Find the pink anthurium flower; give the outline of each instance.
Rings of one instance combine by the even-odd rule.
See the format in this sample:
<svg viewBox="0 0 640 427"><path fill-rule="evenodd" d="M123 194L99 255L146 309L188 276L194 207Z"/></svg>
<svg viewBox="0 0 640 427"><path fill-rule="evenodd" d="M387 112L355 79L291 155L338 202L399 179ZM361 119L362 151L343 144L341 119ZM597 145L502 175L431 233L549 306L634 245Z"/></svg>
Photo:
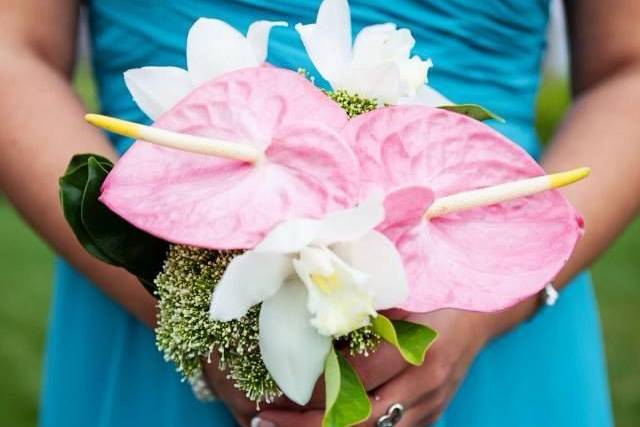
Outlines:
<svg viewBox="0 0 640 427"><path fill-rule="evenodd" d="M359 174L357 160L339 132L347 122L347 116L340 107L303 77L294 72L273 67L255 67L232 72L204 84L188 95L166 113L159 117L154 126L181 133L212 137L253 146L264 154L264 158L255 164L181 151L138 141L117 163L104 182L100 200L112 210L135 226L167 241L214 249L253 248L276 223L295 217L318 218L331 211L353 206L357 201L359 190Z"/></svg>
<svg viewBox="0 0 640 427"><path fill-rule="evenodd" d="M461 212L427 220L423 215L434 199L451 194L544 174L542 168L522 149L484 124L456 113L420 106L401 106L379 109L352 119L343 132L353 147L361 167L362 198L374 191L383 190L387 196L385 201L386 219L377 229L395 243L402 257L409 283L410 295L400 307L410 311L425 312L447 307L480 311L493 311L505 308L541 290L557 273L567 261L582 233L583 225L581 217L558 191L549 191L509 202Z"/></svg>

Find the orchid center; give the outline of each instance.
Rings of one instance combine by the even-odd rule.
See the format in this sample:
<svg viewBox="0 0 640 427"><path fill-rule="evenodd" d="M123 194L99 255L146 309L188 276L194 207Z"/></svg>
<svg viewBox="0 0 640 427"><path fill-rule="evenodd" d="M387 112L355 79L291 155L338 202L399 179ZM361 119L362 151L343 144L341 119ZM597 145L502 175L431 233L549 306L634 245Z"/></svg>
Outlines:
<svg viewBox="0 0 640 427"><path fill-rule="evenodd" d="M341 285L338 280L337 274L335 273L330 275L312 274L310 276L312 282L322 291L327 295L336 292Z"/></svg>
<svg viewBox="0 0 640 427"><path fill-rule="evenodd" d="M311 313L311 323L320 334L330 336L341 336L370 323L370 316L375 316L376 312L373 306L373 292L367 285L369 279L368 275L352 267L329 247L321 245L311 245L301 250L298 259L294 260L294 265L297 273L308 290L308 307Z"/></svg>

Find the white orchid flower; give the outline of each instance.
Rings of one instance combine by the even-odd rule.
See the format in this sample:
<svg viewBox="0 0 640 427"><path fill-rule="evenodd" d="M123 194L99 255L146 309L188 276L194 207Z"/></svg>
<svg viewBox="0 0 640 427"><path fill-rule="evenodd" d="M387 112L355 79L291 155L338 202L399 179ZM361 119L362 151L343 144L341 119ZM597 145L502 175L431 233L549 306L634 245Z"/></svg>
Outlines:
<svg viewBox="0 0 640 427"><path fill-rule="evenodd" d="M332 339L368 324L377 311L394 307L402 303L408 295L408 288L402 262L397 250L390 240L374 229L384 218L384 209L379 197L374 197L354 208L332 213L320 220L298 219L286 221L277 226L253 249L233 259L214 291L210 309L211 318L222 322L243 317L252 306L262 302L259 318L259 345L265 365L279 387L290 399L302 405L309 401L316 381L323 371L325 359L332 345Z"/></svg>
<svg viewBox="0 0 640 427"><path fill-rule="evenodd" d="M388 104L418 104L432 106L451 104L449 100L426 84L428 71L432 65L431 59L423 60L418 56L410 56L411 51L415 44L415 40L408 29L399 29L392 23L374 25L363 28L352 42L350 10L347 0L324 0L320 6L315 24L297 24L296 28L311 60L319 72L331 85L333 89L341 89Z"/></svg>
<svg viewBox="0 0 640 427"><path fill-rule="evenodd" d="M266 60L268 39L271 28L275 26L287 26L287 22L257 21L250 25L246 37L225 22L217 19L200 18L193 25L188 33L186 54L187 70L170 66L163 67L151 66L128 70L124 74L125 83L135 102L148 117L155 120L158 116L167 111L186 95L201 84L224 73L243 68L259 66Z"/></svg>

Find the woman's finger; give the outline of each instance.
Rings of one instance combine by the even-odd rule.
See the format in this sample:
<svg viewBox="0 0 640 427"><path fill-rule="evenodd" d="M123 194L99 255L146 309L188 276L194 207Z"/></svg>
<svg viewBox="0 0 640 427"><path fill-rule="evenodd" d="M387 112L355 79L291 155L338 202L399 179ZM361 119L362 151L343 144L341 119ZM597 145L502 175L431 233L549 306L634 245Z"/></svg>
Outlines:
<svg viewBox="0 0 640 427"><path fill-rule="evenodd" d="M435 392L432 385L425 387L421 379L422 372L417 368L409 368L402 373L396 378L370 393L372 405L372 415L369 422L365 425L375 426L376 421L381 417L388 413L389 409L396 404L400 404L406 412L424 399L428 399L429 395Z"/></svg>
<svg viewBox="0 0 640 427"><path fill-rule="evenodd" d="M405 362L397 349L386 343L381 343L376 351L368 356L360 355L348 357L349 362L354 368L362 382L366 390L372 390L380 386L407 369L410 365Z"/></svg>
<svg viewBox="0 0 640 427"><path fill-rule="evenodd" d="M299 411L315 409L323 409L325 406L325 385L322 376L315 385L311 398L308 403L302 406L292 401L285 396L284 395L278 398L270 404L261 405L264 409L283 410L290 410Z"/></svg>
<svg viewBox="0 0 640 427"><path fill-rule="evenodd" d="M218 369L217 361L215 360L210 363L204 363L203 366L206 380L208 384L214 392L217 397L224 402L241 426L248 425L250 420L256 412L256 404L245 397L245 394L236 388L233 383L226 378L226 374Z"/></svg>
<svg viewBox="0 0 640 427"><path fill-rule="evenodd" d="M444 390L438 390L431 393L424 399L406 411L396 427L431 427L439 421L447 406L448 402L448 392ZM375 426L375 423L371 425Z"/></svg>
<svg viewBox="0 0 640 427"><path fill-rule="evenodd" d="M392 400L387 402L378 401L374 406L371 418L361 426L366 427L376 427L378 420L383 416L393 414L390 410L394 404L399 403L403 406L402 414L399 420L395 425L397 427L426 427L431 425L437 421L441 416L448 402L448 390L444 389L436 389L428 393L412 403L408 406L398 400L396 401Z"/></svg>
<svg viewBox="0 0 640 427"><path fill-rule="evenodd" d="M320 410L314 410L302 412L292 411L268 410L259 413L251 422L251 427L312 427L321 426L324 411Z"/></svg>
<svg viewBox="0 0 640 427"><path fill-rule="evenodd" d="M419 377L423 374L419 368L411 368L402 372L399 376L372 393L372 416L361 426L375 427L378 419L386 414L393 404L399 403L405 408L398 427L415 427L424 425L428 421L437 419L446 406L449 394L447 383L435 379L426 385ZM303 412L292 410L281 410L269 408L260 412L252 422L251 427L266 427L321 426L323 410L308 410Z"/></svg>

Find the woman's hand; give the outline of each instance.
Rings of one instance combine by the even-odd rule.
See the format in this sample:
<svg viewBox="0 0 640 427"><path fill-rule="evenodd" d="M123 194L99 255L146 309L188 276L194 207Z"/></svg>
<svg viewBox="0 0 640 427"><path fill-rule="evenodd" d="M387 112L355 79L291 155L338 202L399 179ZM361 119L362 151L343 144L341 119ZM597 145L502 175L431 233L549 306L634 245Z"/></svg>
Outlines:
<svg viewBox="0 0 640 427"><path fill-rule="evenodd" d="M370 395L373 408L371 417L362 426L375 426L377 419L386 413L389 407L395 403L401 403L405 409L403 416L397 427L412 427L434 423L443 412L477 353L494 333L496 324L494 315L448 309L426 314L407 314L393 317L402 317L406 320L427 325L438 331L439 336L427 353L424 365L417 367L411 366L402 361L397 350L385 344L375 353L368 357L356 357L352 362ZM274 424L279 427L308 426L320 426L323 413L322 408L308 408L304 411L284 411L267 409L259 414L260 419L273 424L260 424L268 427Z"/></svg>
<svg viewBox="0 0 640 427"><path fill-rule="evenodd" d="M221 371L218 367L218 362L217 353L211 355L211 361L208 362L204 360L202 362L205 380L216 398L224 402L227 408L232 414L238 424L242 427L252 427L256 424L251 424L253 418L258 414L258 405L246 397L245 393L237 389L234 384L233 380L229 379L227 371ZM310 408L324 408L324 385L320 380L314 391L312 400L307 407L302 407L283 396L268 404L263 402L259 406L263 410L272 410L282 412L291 410L291 414L296 414L303 410ZM292 425L300 426L304 424L294 423Z"/></svg>
<svg viewBox="0 0 640 427"><path fill-rule="evenodd" d="M251 420L257 412L256 403L247 399L243 392L235 388L232 381L227 378L227 372L218 369L218 359L213 356L211 362L203 362L203 367L205 379L208 385L213 392L216 398L223 401L241 427L249 427Z"/></svg>
<svg viewBox="0 0 640 427"><path fill-rule="evenodd" d="M402 404L405 409L404 414L398 426L412 427L433 424L446 408L476 355L492 334L485 314L449 309L427 314L410 314L406 320L426 325L438 331L438 337L428 352L422 366L409 366L397 376L371 392L373 408L372 417L365 425L375 426L377 419L386 413L389 407L396 403Z"/></svg>

